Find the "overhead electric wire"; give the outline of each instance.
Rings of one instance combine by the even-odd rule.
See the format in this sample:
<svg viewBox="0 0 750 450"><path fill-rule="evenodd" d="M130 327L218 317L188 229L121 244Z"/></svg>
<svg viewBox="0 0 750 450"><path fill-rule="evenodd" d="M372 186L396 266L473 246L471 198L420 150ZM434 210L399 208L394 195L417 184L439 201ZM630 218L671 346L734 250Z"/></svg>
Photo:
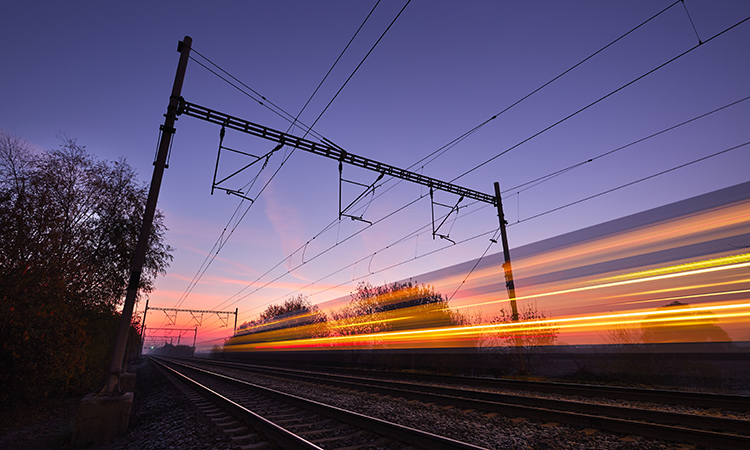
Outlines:
<svg viewBox="0 0 750 450"><path fill-rule="evenodd" d="M543 130L518 144L510 148L468 171L453 180L455 180L462 177L522 144L586 109L630 85L670 63L694 50L698 46L695 46L657 67L615 90L610 93ZM735 149L748 144L742 144L742 145L729 149L723 151L659 173L598 194L548 211L525 219L524 218L523 222L582 202L631 185L678 169L704 160ZM747 18L713 36L703 43L708 42L748 20ZM570 170L571 168L562 170Z"/></svg>
<svg viewBox="0 0 750 450"><path fill-rule="evenodd" d="M519 104L557 80L605 50L627 36L676 5L681 0L678 0L642 22L580 61L532 91L505 108L493 116L441 147L409 166L407 170L432 157L423 166L433 161L478 130L496 118ZM322 115L328 108L364 61L409 3L409 0L394 19L375 44L331 100L318 117L310 128L302 128L309 129L316 124ZM331 72L333 68L333 65L316 88L313 94L307 101L298 115L294 118L290 127L294 125L302 112L307 106L322 84ZM198 54L202 57L218 68L232 78L266 101L267 99L199 53ZM334 65L334 67L379 3L378 1L337 59ZM388 187L375 198L380 197L393 187ZM240 90L237 86L225 79L231 85ZM276 264L271 270L275 269L280 264ZM250 97L262 104L264 104L251 96ZM393 186L397 185L402 181L398 181ZM220 75L215 74L223 79ZM318 235L322 234L322 230Z"/></svg>
<svg viewBox="0 0 750 450"><path fill-rule="evenodd" d="M750 99L750 95L743 98L725 105L702 114L649 135L586 160L559 170L527 182L521 184L510 189L510 191L516 191L524 186L533 185L529 187L537 186L539 183L555 177L591 162L614 153L645 141L708 116L715 113L736 105Z"/></svg>
<svg viewBox="0 0 750 450"><path fill-rule="evenodd" d="M668 173L729 152L750 144L750 141L709 155L639 179L576 201L546 211L529 217L509 225L509 226L531 220L598 197ZM667 128L661 131L637 140L613 150L604 153L585 162L589 162L611 154L619 150L623 149L684 125L750 99L749 96L700 115L676 125ZM378 253L410 238L423 229L428 227L429 223L415 231L410 233L393 243L365 256L350 264L310 283L292 292L293 293L298 292L305 289L347 269L375 256ZM330 290L340 287L353 281L366 278L376 273L384 271L433 254L440 251L454 246L448 245L424 254L410 258L394 265L389 266L375 272L371 272L344 283L327 288L317 292L313 295L321 294ZM254 291L236 300L233 304L241 300L280 279L300 267L301 265L294 268L265 284ZM491 243L481 256L450 298L453 298L466 280L491 248ZM493 231L488 231L457 242L456 245L471 241L494 232L495 236L498 230L497 228ZM288 294L277 299L272 300L262 305L256 306L250 309L250 311L271 303L289 295ZM308 262L320 256L334 247L332 246L310 259ZM471 212L470 214L489 206L490 205L484 205L478 209ZM400 209L406 208L423 197L421 197ZM374 223L380 222L386 218L384 217ZM361 233L364 229L357 232L356 234ZM518 187L530 184L525 183ZM348 239L355 235L351 235Z"/></svg>
<svg viewBox="0 0 750 450"><path fill-rule="evenodd" d="M492 161L551 129L593 106L631 85L677 60L709 42L742 24L750 19L750 16L740 21L709 38L701 44L697 44L685 51L652 69L594 101L541 130L536 133L512 146L483 162L449 181L453 182L471 173Z"/></svg>
<svg viewBox="0 0 750 450"><path fill-rule="evenodd" d="M334 62L307 101L296 116L295 121L305 110L314 97L340 60L373 13L380 3L380 0L377 1L345 47ZM333 100L331 100L326 108L328 107ZM339 92L343 89L343 85L339 91ZM321 113L318 118L319 119L323 113Z"/></svg>
<svg viewBox="0 0 750 450"><path fill-rule="evenodd" d="M749 141L679 165L656 173L621 185L555 208L550 209L544 212L534 215L515 223L507 225L508 227L532 220L543 216L593 199L619 190L689 166L706 160L741 148L750 145ZM417 259L432 255L455 246L449 245L428 252L416 258L410 258L383 268L379 270L357 278L355 280L364 278L402 265ZM498 228L495 229L483 232L456 242L456 245L463 244L488 235L497 235ZM351 282L347 282L335 286L331 286L315 294L338 288ZM475 269L479 262L478 260L471 271ZM451 297L455 296L457 289ZM463 285L463 281L459 286Z"/></svg>
<svg viewBox="0 0 750 450"><path fill-rule="evenodd" d="M354 70L347 79L343 86L339 89L331 101L327 105L323 111L319 114L312 126L306 127L306 131L305 135L310 132L312 132L312 128L319 120L328 108L350 80L356 72L362 65L385 35L395 22L404 10L411 0L408 0L402 8L397 15L391 22L385 30L363 58ZM258 197L263 192L270 183L281 168L291 156L294 152L294 148L285 158L282 162L278 169L274 173L268 181L263 187L257 195ZM227 72L220 68L219 69L225 73L242 84L247 87L246 85ZM361 25L355 34L355 37L362 27ZM369 18L372 13L372 10L365 20L365 21ZM334 64L334 65L339 61L340 57L339 57ZM229 83L236 88L238 87L232 83ZM351 40L350 40L346 48L351 44ZM292 122L292 125L297 122L295 117L295 121ZM228 82L225 78L220 76L224 80ZM199 53L197 53L201 56L205 58L205 57ZM242 218L247 213L247 209ZM377 8L379 1L375 6ZM264 100L266 98L261 96ZM226 302L222 302L223 305ZM240 217L240 222L242 219ZM213 64L218 68L214 63ZM248 87L248 89L252 89ZM214 73L216 72L211 71ZM258 95L260 94L255 93ZM317 93L317 88L316 91ZM239 205L238 208L239 210ZM236 227L239 223L235 227Z"/></svg>
<svg viewBox="0 0 750 450"><path fill-rule="evenodd" d="M654 178L711 158L736 150L745 146L750 145L750 141L726 149L668 169L639 179L599 193L549 210L529 217L516 223L519 223L534 219L557 211L616 191L629 186Z"/></svg>
<svg viewBox="0 0 750 450"><path fill-rule="evenodd" d="M259 94L254 90L209 59L193 48L191 48L191 53L195 53L206 60L213 66L244 87L264 100L262 102L242 88L195 58L191 56L190 59L233 87L250 98L291 124L299 127L319 139L324 138L309 127L297 119L282 108L269 101L263 96Z"/></svg>
<svg viewBox="0 0 750 450"><path fill-rule="evenodd" d="M685 11L687 15L698 40L699 44L703 44L698 33L697 29L695 25L684 1L685 0L681 0L682 3L684 7Z"/></svg>
<svg viewBox="0 0 750 450"><path fill-rule="evenodd" d="M409 4L410 4L411 0L407 0L403 7L401 9L385 30L373 45L354 70L339 89L313 123L312 126L314 126L328 109L361 66L380 42Z"/></svg>
<svg viewBox="0 0 750 450"><path fill-rule="evenodd" d="M564 173L643 142L701 119L746 101L750 99L750 95L742 98L651 134L616 148L597 155L586 160L505 190L504 199L516 194L519 189L526 186L522 191L538 185ZM333 273L291 292L293 294L320 282L333 275L349 268L371 257L375 254L389 247L397 244L409 238L423 229L428 228L428 223L414 232L410 233L385 247L354 262ZM224 301L220 305L232 300L288 260L295 254L321 235L335 224L335 220L311 239L297 249L289 256L281 261L236 294ZM302 266L302 264L288 270L282 275L266 283L231 303L232 305L242 300L264 288ZM304 263L308 263L368 229L369 226L360 230L322 251ZM427 195L425 194L394 211L390 214L374 222L374 225L412 205ZM257 305L254 309L264 306L278 300L274 299L261 305ZM470 214L490 206L484 205L478 209L471 212ZM465 206L471 206L479 202L471 202Z"/></svg>
<svg viewBox="0 0 750 450"><path fill-rule="evenodd" d="M517 100L494 115L427 155L411 165L406 169L411 169L424 161L430 159L423 166L429 164L462 141L492 121L521 103L551 84L564 76L613 45L667 11L683 0L676 0L676 1L629 30L559 74ZM401 183L400 179L397 183Z"/></svg>
<svg viewBox="0 0 750 450"><path fill-rule="evenodd" d="M411 0L408 0L404 6L383 32L377 40L371 47L370 49L344 83L339 89L334 96L329 102L322 112L317 117L312 126L313 126L317 123L346 85L352 78L357 71L362 65L385 35L390 29L395 22L404 10ZM293 149L286 158L282 164L288 160L294 152L295 149ZM324 228L318 235L322 234L325 231L333 224L330 224ZM372 10L365 20L365 21L369 18L372 13ZM284 262L283 261L280 263L273 267L275 268ZM351 43L351 39L346 47L347 49ZM355 34L359 33L361 26L360 27ZM262 192L268 184L268 182L261 191ZM340 57L339 57L334 64L335 64L339 61ZM225 301L220 304L227 303ZM375 6L377 7L377 2ZM299 251L299 249L294 252Z"/></svg>
<svg viewBox="0 0 750 450"><path fill-rule="evenodd" d="M355 267L360 263L372 258L379 253L419 235L421 231L429 227L429 223L410 233L394 242L347 265L325 276L305 285L282 296L262 304L254 306L250 311L267 305L304 290L322 281L351 267ZM278 276L274 279L269 281L255 290L236 300L231 304L234 304L253 294L293 272L305 264L323 255L345 241L341 241L333 246L329 247L306 262L288 270L287 272ZM348 240L354 237L368 228L367 227L344 239ZM411 204L399 208L402 210L411 205ZM326 290L316 292L317 295L326 291ZM400 211L393 211L392 215ZM378 221L385 220L386 216Z"/></svg>
<svg viewBox="0 0 750 450"><path fill-rule="evenodd" d="M203 262L188 286L186 290L180 298L177 305L181 305L197 284L208 269L215 258L234 232L237 227L242 221L252 205L249 205L232 228L228 236L221 242L228 228L239 212L245 200L242 199L235 210L221 234ZM359 27L319 84L304 106L290 124L289 131L296 124L300 123L298 119L317 92L361 30L372 14L380 2L380 0L378 0ZM196 53L231 78L241 84L249 90L278 109L284 114L290 117L292 116L268 100L256 91L213 62L196 50ZM237 86L200 62L192 58L192 59L218 77L263 105L263 102L252 97ZM249 191L248 185L254 184L260 173L242 188ZM308 130L305 135L312 131L309 127L304 127ZM288 157L283 160L281 167L288 159ZM278 169L274 174L278 173Z"/></svg>
<svg viewBox="0 0 750 450"><path fill-rule="evenodd" d="M494 115L424 157L407 167L407 170L411 169L426 160L429 160L421 166L423 167L431 163L474 133L495 119L567 74L624 38L670 9L682 0L676 0L676 1L629 30L604 46L535 89ZM392 185L387 187L378 194L377 198L383 195L399 184L404 181L399 179ZM391 177L382 183L384 185L395 179Z"/></svg>

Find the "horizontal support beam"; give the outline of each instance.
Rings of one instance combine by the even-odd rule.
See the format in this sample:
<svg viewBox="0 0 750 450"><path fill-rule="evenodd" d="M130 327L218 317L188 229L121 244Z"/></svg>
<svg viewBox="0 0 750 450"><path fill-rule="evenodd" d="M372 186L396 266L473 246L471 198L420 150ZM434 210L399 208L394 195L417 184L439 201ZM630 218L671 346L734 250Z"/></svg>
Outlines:
<svg viewBox="0 0 750 450"><path fill-rule="evenodd" d="M459 186L395 167L390 165L352 154L331 143L319 143L286 133L188 102L181 99L178 109L178 115L182 114L196 118L271 141L282 144L362 168L374 171L435 189L454 194L489 204L496 205L496 197L477 191Z"/></svg>
<svg viewBox="0 0 750 450"><path fill-rule="evenodd" d="M236 314L236 311L221 311L199 310L182 309L170 308L152 307L148 307L148 310L175 311L178 312L205 313L216 314L232 314L232 315Z"/></svg>

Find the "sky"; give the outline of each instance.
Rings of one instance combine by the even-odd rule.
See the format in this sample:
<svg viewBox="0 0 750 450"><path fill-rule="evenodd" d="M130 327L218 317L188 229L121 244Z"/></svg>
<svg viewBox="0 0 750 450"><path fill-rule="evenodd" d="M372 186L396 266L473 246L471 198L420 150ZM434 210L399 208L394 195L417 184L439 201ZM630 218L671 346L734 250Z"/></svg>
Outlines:
<svg viewBox="0 0 750 450"><path fill-rule="evenodd" d="M750 76L750 3L742 1L684 0L616 2L402 1L34 2L10 0L2 3L0 35L0 128L42 151L58 147L61 132L75 139L99 159L126 158L147 184L178 60L177 42L191 35L195 52L188 66L182 94L187 101L292 134L306 135L285 118L296 116L320 135L351 153L492 195L494 182L501 183L511 249L750 180L750 146L744 146L679 169L674 168L749 142ZM179 118L159 201L175 256L167 275L158 279L148 302L153 307L239 311L239 323L252 319L268 305L302 293L316 304L347 297L362 280L376 285L410 278L501 251L488 243L499 223L493 207L464 200L439 231L450 240L432 237L432 213L441 218L459 199L438 191L432 209L427 188L386 178L351 213L372 223L339 218L338 162L285 147L272 155L263 171L258 163L223 185L246 192L254 203L211 189L219 143L219 127L184 115ZM261 157L276 144L229 130L222 144ZM198 332L199 345L213 345L232 333L208 316ZM223 152L217 172L225 177L255 158ZM374 183L378 174L345 165L343 179L366 185ZM359 196L362 186L344 182L341 195L345 204ZM166 316L155 311L147 317L147 327L168 326ZM556 209L665 171L669 172L568 207ZM673 129L666 129L738 101L735 105ZM577 167L539 183L525 184L580 163ZM194 327L191 317L183 312L175 326ZM600 158L596 157L654 134L660 134ZM196 285L191 282L207 260L211 262ZM217 257L206 259L218 241L223 244ZM234 87L198 63L232 80Z"/></svg>

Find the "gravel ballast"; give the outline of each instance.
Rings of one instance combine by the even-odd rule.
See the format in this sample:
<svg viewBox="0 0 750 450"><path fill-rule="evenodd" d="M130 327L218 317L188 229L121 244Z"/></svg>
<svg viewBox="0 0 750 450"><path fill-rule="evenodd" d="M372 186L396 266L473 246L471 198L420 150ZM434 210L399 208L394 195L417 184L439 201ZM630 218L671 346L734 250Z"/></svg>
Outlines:
<svg viewBox="0 0 750 450"><path fill-rule="evenodd" d="M215 449L219 450L240 448L229 441L229 437L198 411L182 392L164 377L152 363L144 362L137 367L136 387L128 432L106 444L84 447L88 450L161 449ZM75 414L79 400L67 401L47 417L40 418L36 423L17 427L0 436L0 448L10 450L47 450L72 449L70 442L75 423Z"/></svg>
<svg viewBox="0 0 750 450"><path fill-rule="evenodd" d="M556 423L543 423L522 418L510 417L479 411L463 410L442 405L413 401L381 395L323 386L264 375L250 374L235 370L214 367L210 369L256 384L335 406L455 439L489 449L517 449L522 450L557 449L705 449L705 447L647 439L635 436L626 436L593 429L583 429Z"/></svg>
<svg viewBox="0 0 750 450"><path fill-rule="evenodd" d="M631 436L624 436L592 429L580 429L560 424L539 422L478 411L471 411L373 394L319 386L297 381L289 381L274 377L243 373L232 370L221 371L254 383L401 424L491 449L513 449L530 450L555 449L701 449L702 447L658 441ZM144 363L137 367L137 388L128 432L109 443L87 448L97 450L148 449L236 449L240 447L198 410L152 363ZM56 417L11 431L0 437L0 449L69 449L74 420L74 410L69 403Z"/></svg>

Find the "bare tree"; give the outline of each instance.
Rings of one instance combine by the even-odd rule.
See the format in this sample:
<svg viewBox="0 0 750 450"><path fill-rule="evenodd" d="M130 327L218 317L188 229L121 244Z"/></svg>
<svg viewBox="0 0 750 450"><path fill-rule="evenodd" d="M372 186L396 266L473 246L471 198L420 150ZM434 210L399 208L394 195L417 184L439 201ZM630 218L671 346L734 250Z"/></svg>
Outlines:
<svg viewBox="0 0 750 450"><path fill-rule="evenodd" d="M494 328L488 330L478 341L479 350L488 365L503 373L515 372L519 373L530 372L539 366L544 354L548 353L551 347L557 340L559 328L556 324L547 320L546 314L538 309L535 303L529 303L519 311L519 322L514 322L510 311L501 308L500 313L492 319L491 323L497 324Z"/></svg>
<svg viewBox="0 0 750 450"><path fill-rule="evenodd" d="M331 314L336 323L336 335L351 335L370 334L388 331L437 327L451 325L457 317L448 306L448 301L431 286L409 282L374 286L365 282L360 283L352 294L349 304Z"/></svg>

